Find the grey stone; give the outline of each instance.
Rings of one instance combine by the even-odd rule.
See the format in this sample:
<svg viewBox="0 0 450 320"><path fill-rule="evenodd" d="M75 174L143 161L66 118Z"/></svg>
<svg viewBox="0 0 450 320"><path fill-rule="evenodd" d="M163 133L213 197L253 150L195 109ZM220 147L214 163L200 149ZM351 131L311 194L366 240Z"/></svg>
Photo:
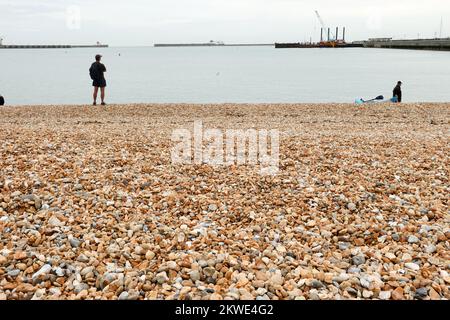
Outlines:
<svg viewBox="0 0 450 320"><path fill-rule="evenodd" d="M318 289L324 287L325 287L323 283L321 281L317 280L313 280L311 283L311 287Z"/></svg>
<svg viewBox="0 0 450 320"><path fill-rule="evenodd" d="M309 293L309 299L312 300L320 300L320 298L317 292L315 291L317 290L311 290Z"/></svg>
<svg viewBox="0 0 450 320"><path fill-rule="evenodd" d="M412 244L417 243L419 242L419 238L413 235L412 235L408 237L408 242Z"/></svg>
<svg viewBox="0 0 450 320"><path fill-rule="evenodd" d="M13 198L18 197L23 194L19 191L14 191L16 192L11 193L11 195L9 195Z"/></svg>
<svg viewBox="0 0 450 320"><path fill-rule="evenodd" d="M75 286L74 290L75 294L77 294L84 290L88 290L90 288L89 285L88 285L84 283L81 283L76 286Z"/></svg>
<svg viewBox="0 0 450 320"><path fill-rule="evenodd" d="M366 260L364 256L360 255L356 256L355 255L352 259L353 264L357 266L364 264Z"/></svg>
<svg viewBox="0 0 450 320"><path fill-rule="evenodd" d="M370 282L369 280L365 278L361 278L360 281L361 286L367 289L370 289Z"/></svg>
<svg viewBox="0 0 450 320"><path fill-rule="evenodd" d="M338 276L333 278L333 281L339 283L341 283L350 279L350 276L344 273L343 273Z"/></svg>
<svg viewBox="0 0 450 320"><path fill-rule="evenodd" d="M357 274L361 273L361 269L357 267L353 266L351 267L346 271L349 273L353 274Z"/></svg>
<svg viewBox="0 0 450 320"><path fill-rule="evenodd" d="M418 288L415 292L415 298L419 299L423 299L427 297L428 293L428 289L424 287L420 288Z"/></svg>
<svg viewBox="0 0 450 320"><path fill-rule="evenodd" d="M13 277L17 277L20 273L21 271L18 269L14 269L10 271L8 271L7 275Z"/></svg>
<svg viewBox="0 0 450 320"><path fill-rule="evenodd" d="M71 246L71 247L76 248L78 248L80 246L81 242L80 240L74 237L69 237L69 242Z"/></svg>
<svg viewBox="0 0 450 320"><path fill-rule="evenodd" d="M193 270L188 274L190 275L190 279L195 282L196 281L200 280L201 276L200 277L200 272L197 270Z"/></svg>
<svg viewBox="0 0 450 320"><path fill-rule="evenodd" d="M436 252L436 246L434 245L429 245L425 247L425 252L429 254L431 254L435 252Z"/></svg>
<svg viewBox="0 0 450 320"><path fill-rule="evenodd" d="M346 249L350 248L350 243L346 242L340 242L339 245L338 244L340 250L348 250Z"/></svg>
<svg viewBox="0 0 450 320"><path fill-rule="evenodd" d="M64 270L62 268L58 267L55 269L55 274L59 277L63 277L65 274Z"/></svg>

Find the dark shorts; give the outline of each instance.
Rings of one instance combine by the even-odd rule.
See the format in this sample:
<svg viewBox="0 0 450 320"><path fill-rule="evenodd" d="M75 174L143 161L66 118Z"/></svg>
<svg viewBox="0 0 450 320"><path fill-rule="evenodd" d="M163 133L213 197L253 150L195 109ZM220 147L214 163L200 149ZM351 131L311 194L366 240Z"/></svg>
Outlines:
<svg viewBox="0 0 450 320"><path fill-rule="evenodd" d="M107 86L106 84L106 80L104 79L96 79L95 81L94 79L92 86L97 87L98 87L102 88Z"/></svg>

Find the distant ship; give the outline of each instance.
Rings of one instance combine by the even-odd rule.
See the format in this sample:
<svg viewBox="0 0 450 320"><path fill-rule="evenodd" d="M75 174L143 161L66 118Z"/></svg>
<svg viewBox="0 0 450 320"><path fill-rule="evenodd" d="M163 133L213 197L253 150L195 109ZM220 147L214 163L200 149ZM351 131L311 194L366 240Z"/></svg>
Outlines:
<svg viewBox="0 0 450 320"><path fill-rule="evenodd" d="M191 47L216 46L225 46L224 42L220 41L214 41L212 40L206 43L195 43L175 44L154 44L154 47Z"/></svg>

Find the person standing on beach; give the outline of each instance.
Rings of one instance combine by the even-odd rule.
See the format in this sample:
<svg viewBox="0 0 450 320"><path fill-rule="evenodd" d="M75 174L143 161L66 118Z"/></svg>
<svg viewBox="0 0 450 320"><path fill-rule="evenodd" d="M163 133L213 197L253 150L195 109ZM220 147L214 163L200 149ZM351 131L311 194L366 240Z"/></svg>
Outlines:
<svg viewBox="0 0 450 320"><path fill-rule="evenodd" d="M97 99L98 91L99 87L101 91L101 105L106 105L105 101L105 95L106 81L104 76L104 72L106 72L106 68L105 65L100 62L102 57L102 56L98 54L98 55L95 56L95 60L96 60L91 66L89 70L92 81L93 79L93 84L92 84L94 88L93 98L94 100L93 105L97 105Z"/></svg>
<svg viewBox="0 0 450 320"><path fill-rule="evenodd" d="M401 88L402 82L400 81L399 80L396 86L393 91L393 98L397 100L396 102L401 103L402 101L402 92Z"/></svg>

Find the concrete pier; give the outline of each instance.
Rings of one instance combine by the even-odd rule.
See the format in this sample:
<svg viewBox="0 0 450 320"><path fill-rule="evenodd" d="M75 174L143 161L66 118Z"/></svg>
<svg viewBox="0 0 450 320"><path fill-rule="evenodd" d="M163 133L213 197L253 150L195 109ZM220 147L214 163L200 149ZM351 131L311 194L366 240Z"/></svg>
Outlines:
<svg viewBox="0 0 450 320"><path fill-rule="evenodd" d="M380 48L403 49L426 50L450 51L450 38L424 39L397 40L388 39L370 39L364 42L364 47L371 48Z"/></svg>
<svg viewBox="0 0 450 320"><path fill-rule="evenodd" d="M0 45L0 49L62 49L81 48L106 48L109 46L107 45Z"/></svg>

